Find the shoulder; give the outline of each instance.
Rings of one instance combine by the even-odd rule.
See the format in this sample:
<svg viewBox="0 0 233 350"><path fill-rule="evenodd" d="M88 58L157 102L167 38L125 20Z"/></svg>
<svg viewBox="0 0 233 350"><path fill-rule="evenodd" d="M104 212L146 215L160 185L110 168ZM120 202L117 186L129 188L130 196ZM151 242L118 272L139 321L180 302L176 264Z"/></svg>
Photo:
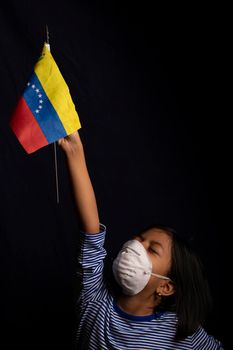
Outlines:
<svg viewBox="0 0 233 350"><path fill-rule="evenodd" d="M198 348L199 350L204 349L219 350L223 350L222 343L213 336L207 333L205 329L204 329L200 326L197 330L190 338L192 342L194 349Z"/></svg>

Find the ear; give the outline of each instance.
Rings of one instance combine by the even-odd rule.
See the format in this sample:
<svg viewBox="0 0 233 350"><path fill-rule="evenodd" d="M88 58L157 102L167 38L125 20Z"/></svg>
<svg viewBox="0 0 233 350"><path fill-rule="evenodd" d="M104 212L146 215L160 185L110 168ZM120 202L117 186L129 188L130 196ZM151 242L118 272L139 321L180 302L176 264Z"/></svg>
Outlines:
<svg viewBox="0 0 233 350"><path fill-rule="evenodd" d="M175 293L175 288L173 282L169 280L166 280L162 281L160 285L159 285L157 289L157 293L162 296L169 296Z"/></svg>

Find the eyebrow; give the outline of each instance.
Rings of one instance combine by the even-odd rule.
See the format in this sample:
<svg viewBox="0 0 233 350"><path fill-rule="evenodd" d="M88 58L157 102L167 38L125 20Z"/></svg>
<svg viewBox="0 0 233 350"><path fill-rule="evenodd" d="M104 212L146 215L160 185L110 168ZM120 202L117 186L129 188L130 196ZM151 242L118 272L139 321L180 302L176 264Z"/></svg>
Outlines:
<svg viewBox="0 0 233 350"><path fill-rule="evenodd" d="M150 244L152 245L153 244L159 245L160 246L162 250L164 250L163 245L159 242L154 240L150 240ZM138 235L141 239L145 239L146 238L142 235L144 234L138 234L137 237Z"/></svg>

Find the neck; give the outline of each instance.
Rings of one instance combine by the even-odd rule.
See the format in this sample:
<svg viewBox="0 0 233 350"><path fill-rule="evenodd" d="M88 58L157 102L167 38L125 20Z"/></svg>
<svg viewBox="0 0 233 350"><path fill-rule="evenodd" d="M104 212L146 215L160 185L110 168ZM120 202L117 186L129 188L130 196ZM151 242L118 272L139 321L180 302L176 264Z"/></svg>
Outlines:
<svg viewBox="0 0 233 350"><path fill-rule="evenodd" d="M136 295L132 296L124 295L125 294L120 295L117 301L119 307L124 311L129 314L137 316L145 316L153 314L155 310L156 306L158 306L160 302L157 297L153 294L148 296L143 295L141 292Z"/></svg>

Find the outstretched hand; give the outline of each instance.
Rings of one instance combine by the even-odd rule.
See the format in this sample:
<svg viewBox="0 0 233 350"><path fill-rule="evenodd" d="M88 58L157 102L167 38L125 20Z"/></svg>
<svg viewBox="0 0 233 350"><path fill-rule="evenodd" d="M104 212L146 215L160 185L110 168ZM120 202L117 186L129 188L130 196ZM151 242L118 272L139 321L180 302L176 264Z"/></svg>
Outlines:
<svg viewBox="0 0 233 350"><path fill-rule="evenodd" d="M82 143L78 131L75 131L75 132L69 135L64 138L59 139L58 142L59 146L61 146L63 150L66 154L74 154L82 147Z"/></svg>

